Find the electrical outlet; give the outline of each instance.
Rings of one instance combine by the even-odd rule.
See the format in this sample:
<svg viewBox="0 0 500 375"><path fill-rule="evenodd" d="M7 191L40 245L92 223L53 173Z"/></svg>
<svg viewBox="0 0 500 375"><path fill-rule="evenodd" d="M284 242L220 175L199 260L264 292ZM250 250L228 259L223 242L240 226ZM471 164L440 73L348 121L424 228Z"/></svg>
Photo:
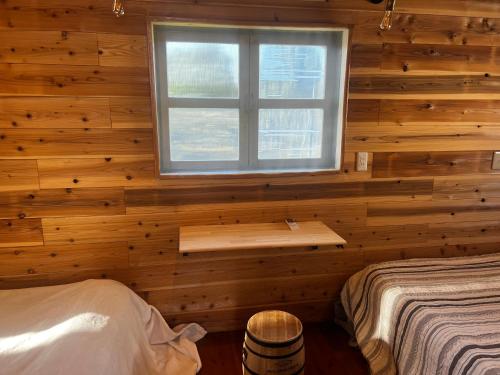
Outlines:
<svg viewBox="0 0 500 375"><path fill-rule="evenodd" d="M368 169L368 152L358 152L356 155L356 171L367 171Z"/></svg>
<svg viewBox="0 0 500 375"><path fill-rule="evenodd" d="M500 170L500 151L496 152L494 152L492 165L492 169L496 170Z"/></svg>

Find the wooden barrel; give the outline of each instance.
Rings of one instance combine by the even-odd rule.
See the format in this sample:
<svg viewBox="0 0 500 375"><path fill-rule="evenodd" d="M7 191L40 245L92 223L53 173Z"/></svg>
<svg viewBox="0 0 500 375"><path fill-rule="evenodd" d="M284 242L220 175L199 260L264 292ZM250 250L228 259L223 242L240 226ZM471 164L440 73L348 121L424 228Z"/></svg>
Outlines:
<svg viewBox="0 0 500 375"><path fill-rule="evenodd" d="M243 348L243 375L303 375L305 357L302 325L299 319L293 315L282 311L263 311L252 316L248 321Z"/></svg>

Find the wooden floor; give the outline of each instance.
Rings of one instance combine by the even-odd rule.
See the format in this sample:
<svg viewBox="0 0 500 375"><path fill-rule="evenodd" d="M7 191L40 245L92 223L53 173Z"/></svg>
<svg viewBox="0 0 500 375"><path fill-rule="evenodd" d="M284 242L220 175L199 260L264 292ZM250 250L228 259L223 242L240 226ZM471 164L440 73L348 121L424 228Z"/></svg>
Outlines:
<svg viewBox="0 0 500 375"><path fill-rule="evenodd" d="M307 325L304 330L306 354L306 360L305 375L333 375L337 374L362 375L369 374L368 366L358 349L348 347L348 335L339 328L332 325L323 324L319 325ZM200 341L198 347L203 365L200 375L236 375L241 374L241 355L244 332L209 333L204 339Z"/></svg>

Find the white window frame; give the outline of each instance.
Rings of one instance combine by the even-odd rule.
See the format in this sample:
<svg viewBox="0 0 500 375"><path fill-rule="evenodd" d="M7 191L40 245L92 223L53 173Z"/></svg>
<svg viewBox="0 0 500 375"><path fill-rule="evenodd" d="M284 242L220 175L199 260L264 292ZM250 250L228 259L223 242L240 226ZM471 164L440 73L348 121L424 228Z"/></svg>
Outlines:
<svg viewBox="0 0 500 375"><path fill-rule="evenodd" d="M176 24L153 24L154 65L159 163L160 175L179 174L206 174L286 172L297 172L340 169L343 126L344 120L344 106L348 36L348 29L341 28L321 29L268 29L213 26L188 26ZM166 43L170 41L220 43L239 44L239 99L182 98L173 98L168 96ZM170 146L168 116L169 108L233 108L239 110L239 161L171 161L170 156ZM323 45L327 47L325 86L325 99L259 99L259 48L260 44ZM323 110L322 154L320 158L307 159L258 160L258 118L259 110L268 108L289 109L318 108Z"/></svg>

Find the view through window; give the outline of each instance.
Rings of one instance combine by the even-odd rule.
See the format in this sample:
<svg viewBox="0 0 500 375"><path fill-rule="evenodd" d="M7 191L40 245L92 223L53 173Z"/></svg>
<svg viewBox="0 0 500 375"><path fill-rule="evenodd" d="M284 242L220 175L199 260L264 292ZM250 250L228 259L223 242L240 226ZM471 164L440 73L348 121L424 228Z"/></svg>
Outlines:
<svg viewBox="0 0 500 375"><path fill-rule="evenodd" d="M158 133L161 173L233 173L237 172L339 169L343 119L344 87L346 68L347 30L276 30L170 26L154 25L154 38Z"/></svg>

